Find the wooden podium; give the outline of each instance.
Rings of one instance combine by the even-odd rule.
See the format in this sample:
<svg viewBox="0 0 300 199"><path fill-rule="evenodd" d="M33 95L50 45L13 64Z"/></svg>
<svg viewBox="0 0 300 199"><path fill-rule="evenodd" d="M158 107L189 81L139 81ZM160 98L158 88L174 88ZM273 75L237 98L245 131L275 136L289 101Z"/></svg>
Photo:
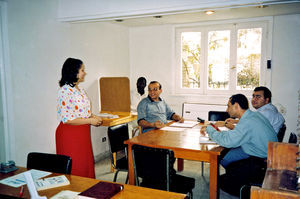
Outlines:
<svg viewBox="0 0 300 199"><path fill-rule="evenodd" d="M137 115L132 115L130 111L130 88L129 79L126 77L103 77L99 79L100 96L100 100L101 108L100 113L106 113L114 115L118 115L118 118L113 118L111 119L103 117L103 121L102 126L106 126L109 127L121 124L130 122L137 119ZM113 154L114 160L116 162L116 154ZM111 164L111 173L114 169Z"/></svg>
<svg viewBox="0 0 300 199"><path fill-rule="evenodd" d="M103 122L102 126L114 126L120 124L127 123L137 119L137 115L131 115L130 110L130 88L129 79L126 77L103 77L99 79L100 96L100 100L101 108L100 113L107 113L115 115L118 115L119 118L107 119L109 118L103 118Z"/></svg>
<svg viewBox="0 0 300 199"><path fill-rule="evenodd" d="M258 187L254 186L251 187L251 199L300 199L300 192L294 189L290 189L289 187L297 187L297 179L292 179L296 177L297 167L299 159L298 155L299 145L295 144L284 143L274 142L270 142L268 145L267 166L267 169L262 187ZM295 175L289 175L293 173Z"/></svg>

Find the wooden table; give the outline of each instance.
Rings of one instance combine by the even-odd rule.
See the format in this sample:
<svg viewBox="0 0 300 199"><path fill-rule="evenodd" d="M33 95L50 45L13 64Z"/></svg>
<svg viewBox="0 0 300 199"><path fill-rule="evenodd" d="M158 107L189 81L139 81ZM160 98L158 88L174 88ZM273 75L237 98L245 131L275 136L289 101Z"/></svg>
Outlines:
<svg viewBox="0 0 300 199"><path fill-rule="evenodd" d="M129 199L134 198L145 199L156 198L160 199L166 198L182 199L187 196L184 194L177 193L158 190L135 186L124 184L124 190L120 192L111 198L118 199ZM63 190L68 190L72 191L81 192L89 188L97 183L101 181L101 180L94 179L82 177L71 175L66 175L70 182L70 185L54 188L38 192L40 196L47 196L48 199ZM0 194L14 196L19 196L20 188L16 188L0 184ZM16 171L8 174L4 174L0 173L0 180L10 176L23 172L27 170L26 168L20 168ZM30 198L29 191L25 185L23 198ZM55 173L45 177L58 175L62 175Z"/></svg>
<svg viewBox="0 0 300 199"><path fill-rule="evenodd" d="M132 145L136 144L146 146L158 148L164 148L173 150L176 158L180 158L189 160L204 161L210 163L209 192L210 199L214 199L219 197L219 192L217 179L219 174L219 156L221 152L224 148L217 145L207 144L200 144L199 141L200 133L193 131L195 130L190 130L179 132L159 130L153 130L146 133L140 135L124 142L126 144L128 144L129 183L130 184L135 185L133 162L132 157Z"/></svg>
<svg viewBox="0 0 300 199"><path fill-rule="evenodd" d="M110 114L117 115L120 117L118 118L114 118L110 119L102 117L103 121L102 127L103 126L104 126L108 127L117 125L125 123L128 123L137 119L137 115L134 115L129 112L117 112L105 111L101 111L101 113L106 113Z"/></svg>

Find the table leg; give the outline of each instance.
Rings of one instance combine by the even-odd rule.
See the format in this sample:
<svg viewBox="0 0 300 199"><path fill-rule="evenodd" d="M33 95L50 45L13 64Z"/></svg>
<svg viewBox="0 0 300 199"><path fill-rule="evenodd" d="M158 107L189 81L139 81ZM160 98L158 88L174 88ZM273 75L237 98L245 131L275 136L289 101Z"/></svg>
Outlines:
<svg viewBox="0 0 300 199"><path fill-rule="evenodd" d="M132 145L129 144L128 147L128 168L129 184L131 185L135 185L134 170L133 164L132 153Z"/></svg>
<svg viewBox="0 0 300 199"><path fill-rule="evenodd" d="M219 175L219 163L218 156L216 155L211 155L210 160L210 165L209 182L209 198L212 199L218 199L219 197L218 177Z"/></svg>
<svg viewBox="0 0 300 199"><path fill-rule="evenodd" d="M180 171L178 172L183 171L184 167L184 159L178 158L177 159L177 170Z"/></svg>

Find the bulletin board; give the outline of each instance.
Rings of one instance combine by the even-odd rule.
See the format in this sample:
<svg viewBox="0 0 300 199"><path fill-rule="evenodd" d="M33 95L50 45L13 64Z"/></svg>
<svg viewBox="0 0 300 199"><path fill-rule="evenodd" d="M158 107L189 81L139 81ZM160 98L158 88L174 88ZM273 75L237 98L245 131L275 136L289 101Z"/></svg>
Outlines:
<svg viewBox="0 0 300 199"><path fill-rule="evenodd" d="M126 77L103 77L99 79L100 97L101 111L122 112L130 112L130 86L129 79Z"/></svg>

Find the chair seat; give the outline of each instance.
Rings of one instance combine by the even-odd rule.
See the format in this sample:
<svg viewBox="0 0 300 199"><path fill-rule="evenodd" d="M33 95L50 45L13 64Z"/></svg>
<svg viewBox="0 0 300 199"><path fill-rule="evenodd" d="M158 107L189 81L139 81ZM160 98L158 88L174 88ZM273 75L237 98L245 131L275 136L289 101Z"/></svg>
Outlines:
<svg viewBox="0 0 300 199"><path fill-rule="evenodd" d="M128 161L126 157L124 157L116 161L116 169L123 170L128 170Z"/></svg>

